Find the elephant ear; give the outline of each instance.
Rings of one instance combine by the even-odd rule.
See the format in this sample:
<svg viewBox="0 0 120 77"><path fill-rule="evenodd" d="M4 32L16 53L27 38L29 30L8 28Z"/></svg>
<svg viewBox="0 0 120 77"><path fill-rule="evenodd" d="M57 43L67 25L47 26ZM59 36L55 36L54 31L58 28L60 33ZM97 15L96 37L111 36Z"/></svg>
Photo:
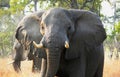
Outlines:
<svg viewBox="0 0 120 77"><path fill-rule="evenodd" d="M24 37L20 36L20 33L23 28L23 26L18 26L16 30L15 35L16 40L18 40L18 41L22 38Z"/></svg>
<svg viewBox="0 0 120 77"><path fill-rule="evenodd" d="M22 40L20 39L24 40L22 39L26 40L24 39L29 38L27 40L31 41L35 40L33 41L39 42L39 40L37 40L42 38L42 35L40 34L40 30L39 26L40 28L41 17L44 12L45 11L38 11L40 12L36 12L29 15L24 16L22 20L20 21L16 30L15 37L15 38L19 40L19 39ZM27 33L25 37L24 36L26 30L26 34Z"/></svg>
<svg viewBox="0 0 120 77"><path fill-rule="evenodd" d="M23 42L24 41L27 39L26 35L27 37L27 32L28 31L24 30L23 26L19 26L16 30L15 36L16 40L20 43L23 38Z"/></svg>
<svg viewBox="0 0 120 77"><path fill-rule="evenodd" d="M70 41L70 48L66 50L66 56L65 54L66 59L72 59L80 57L80 55L82 52L86 52L86 50L90 51L93 48L98 46L102 44L106 37L106 33L102 23L99 17L100 16L98 16L95 14L91 12L83 10L69 10L71 14L72 19L74 23L75 28L75 32L72 37Z"/></svg>
<svg viewBox="0 0 120 77"><path fill-rule="evenodd" d="M42 15L45 11L46 10L44 10L42 10L35 13L40 19Z"/></svg>

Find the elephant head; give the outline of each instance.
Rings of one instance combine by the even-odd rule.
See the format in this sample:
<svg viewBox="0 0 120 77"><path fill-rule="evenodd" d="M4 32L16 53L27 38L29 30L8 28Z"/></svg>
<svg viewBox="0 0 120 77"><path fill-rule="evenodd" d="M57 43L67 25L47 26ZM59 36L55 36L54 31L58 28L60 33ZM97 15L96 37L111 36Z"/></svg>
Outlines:
<svg viewBox="0 0 120 77"><path fill-rule="evenodd" d="M44 50L42 49L38 49L34 48L32 41L34 41L38 43L39 43L39 40L42 39L42 34L39 33L40 29L39 27L40 23L40 19L39 19L43 13L43 11L39 11L41 12L34 13L26 16L22 19L18 25L17 30L16 28L15 39L16 39L13 49L14 49L16 53L14 59L13 65L15 70L18 71L19 68L20 70L20 61L22 61L28 58L30 60L35 60L35 61L32 61L36 64L37 63L35 59L36 57L40 57L39 58L44 56L46 54L42 54L44 53ZM38 65L40 65L39 63Z"/></svg>
<svg viewBox="0 0 120 77"><path fill-rule="evenodd" d="M47 65L46 76L44 77L53 77L56 73L59 66L60 58L62 53L65 53L64 57L68 60L78 58L80 57L80 53L83 49L83 45L87 46L85 47L87 48L91 48L96 46L96 47L102 44L106 37L105 28L104 30L103 25L102 23L97 15L91 12L83 10L76 10L72 9L70 10L66 10L62 8L54 8L49 10L45 12L44 12L41 18L40 29L41 34L43 34L43 37L39 44L33 42L35 46L39 48L43 47L46 49L47 55Z"/></svg>

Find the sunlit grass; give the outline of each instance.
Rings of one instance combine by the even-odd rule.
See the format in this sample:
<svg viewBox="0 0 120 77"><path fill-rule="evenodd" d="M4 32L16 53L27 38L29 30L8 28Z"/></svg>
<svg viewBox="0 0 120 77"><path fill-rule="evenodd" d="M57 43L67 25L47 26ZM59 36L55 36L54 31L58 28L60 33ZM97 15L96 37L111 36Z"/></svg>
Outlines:
<svg viewBox="0 0 120 77"><path fill-rule="evenodd" d="M21 68L22 72L18 74L15 72L12 66L12 64L7 64L12 61L10 58L1 58L0 61L0 77L39 77L39 73L32 73L31 71L32 65L32 61L23 61L21 65L22 65ZM111 59L111 60L107 57L105 60L104 71L104 75L103 73L104 76L102 77L120 77L120 60Z"/></svg>
<svg viewBox="0 0 120 77"><path fill-rule="evenodd" d="M106 55L105 60L104 71L103 75L105 75L102 77L120 77L120 57L119 59L115 59L114 55L112 59L110 59L109 60L108 55Z"/></svg>
<svg viewBox="0 0 120 77"><path fill-rule="evenodd" d="M31 71L32 65L32 61L23 61L21 65L21 68L22 72L18 74L15 72L12 66L12 64L8 64L13 60L6 58L2 59L0 59L0 77L39 77L39 74L37 73L32 73Z"/></svg>

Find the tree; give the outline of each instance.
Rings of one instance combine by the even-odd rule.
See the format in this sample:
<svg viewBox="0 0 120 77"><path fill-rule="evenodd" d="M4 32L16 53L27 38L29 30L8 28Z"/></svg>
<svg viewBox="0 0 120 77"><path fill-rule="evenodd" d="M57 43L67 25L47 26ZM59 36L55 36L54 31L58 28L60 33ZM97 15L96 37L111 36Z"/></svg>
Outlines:
<svg viewBox="0 0 120 77"><path fill-rule="evenodd" d="M9 1L11 0L0 0L0 8L5 7L10 8Z"/></svg>
<svg viewBox="0 0 120 77"><path fill-rule="evenodd" d="M119 22L115 24L115 30L116 38L117 42L120 42L120 20Z"/></svg>
<svg viewBox="0 0 120 77"><path fill-rule="evenodd" d="M0 28L0 55L5 56L3 55L7 55L12 49L13 41L13 33L15 32L13 32L15 28L15 24L16 26L15 22L9 17L8 19L8 16L3 16L2 18L1 16L0 22L2 22ZM3 27L3 25L4 25L4 26Z"/></svg>

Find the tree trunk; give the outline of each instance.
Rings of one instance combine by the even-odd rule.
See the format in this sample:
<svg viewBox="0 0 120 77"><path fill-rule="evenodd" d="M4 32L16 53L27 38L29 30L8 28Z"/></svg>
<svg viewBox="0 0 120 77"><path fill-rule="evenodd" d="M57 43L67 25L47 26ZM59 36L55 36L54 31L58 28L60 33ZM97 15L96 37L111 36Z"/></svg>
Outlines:
<svg viewBox="0 0 120 77"><path fill-rule="evenodd" d="M37 4L38 0L34 0L34 10L37 11Z"/></svg>
<svg viewBox="0 0 120 77"><path fill-rule="evenodd" d="M71 8L78 9L79 8L77 2L77 0L71 0Z"/></svg>

